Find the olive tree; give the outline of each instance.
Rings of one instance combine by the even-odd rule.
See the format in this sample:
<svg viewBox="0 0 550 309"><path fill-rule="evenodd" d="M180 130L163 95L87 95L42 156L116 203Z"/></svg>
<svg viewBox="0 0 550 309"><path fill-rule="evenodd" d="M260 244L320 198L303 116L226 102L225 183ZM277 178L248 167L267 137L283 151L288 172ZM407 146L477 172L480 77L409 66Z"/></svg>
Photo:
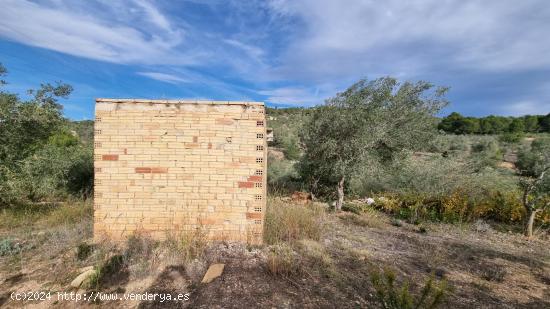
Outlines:
<svg viewBox="0 0 550 309"><path fill-rule="evenodd" d="M537 214L542 212L550 207L550 139L544 138L533 141L530 149L524 149L519 153L518 160L518 166L521 176L523 176L520 180L520 185L523 189L522 202L527 214L525 222L525 235L529 237L533 236L533 227Z"/></svg>
<svg viewBox="0 0 550 309"><path fill-rule="evenodd" d="M435 115L447 102L444 97L447 88L438 87L434 88L432 84L425 82L409 82L399 83L395 78L385 77L373 81L361 80L327 101L324 105L313 108L310 117L304 125L301 137L304 154L301 160L300 168L302 175L309 179L312 191L316 191L317 186L322 183L336 187L337 196L336 209L340 210L343 204L346 181L360 168L369 168L369 165L390 160L398 153L405 149L417 149L428 143L436 132Z"/></svg>

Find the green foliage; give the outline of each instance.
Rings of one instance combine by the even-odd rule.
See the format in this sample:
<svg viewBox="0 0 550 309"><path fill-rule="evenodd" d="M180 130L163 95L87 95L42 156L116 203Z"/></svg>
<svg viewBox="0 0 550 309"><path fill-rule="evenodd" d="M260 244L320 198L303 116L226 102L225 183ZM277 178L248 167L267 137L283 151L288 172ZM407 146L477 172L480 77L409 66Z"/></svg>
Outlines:
<svg viewBox="0 0 550 309"><path fill-rule="evenodd" d="M77 137L67 127L68 123L61 113L62 106L58 102L58 98L67 98L72 91L72 86L58 82L54 85L48 84L42 84L38 90L28 91L34 98L25 102L20 100L17 95L0 91L0 206L10 205L56 199L71 194L83 196L88 196L92 190L93 169L92 152L91 147L83 147ZM0 70L3 74L6 70Z"/></svg>
<svg viewBox="0 0 550 309"><path fill-rule="evenodd" d="M90 120L84 120L80 121L73 121L68 124L70 130L74 131L77 135L82 143L87 145L93 143L94 133L94 121Z"/></svg>
<svg viewBox="0 0 550 309"><path fill-rule="evenodd" d="M363 210L360 205L352 203L346 203L342 206L342 210L348 212L350 212L356 214L361 214Z"/></svg>
<svg viewBox="0 0 550 309"><path fill-rule="evenodd" d="M70 194L88 197L93 189L93 158L91 148L86 148L79 145L66 147L47 144L44 148L40 149L36 153L21 161L19 170L20 174L15 185L20 195L27 198L31 201L52 200Z"/></svg>
<svg viewBox="0 0 550 309"><path fill-rule="evenodd" d="M285 157L290 160L296 160L300 158L301 151L298 145L298 138L294 137L291 137L284 139L282 144L284 151Z"/></svg>
<svg viewBox="0 0 550 309"><path fill-rule="evenodd" d="M404 149L415 149L426 143L434 136L433 117L446 103L443 97L446 89L440 88L431 93L432 85L424 82L399 84L395 79L387 77L371 81L361 80L323 105L312 109L311 114L304 126L301 137L305 150L299 169L304 179L316 190L318 185L333 185L352 175L360 166L370 161L390 161Z"/></svg>
<svg viewBox="0 0 550 309"><path fill-rule="evenodd" d="M302 184L296 171L294 165L296 164L292 161L283 159L278 159L268 155L268 165L267 179L268 189L271 194L277 195L284 194L288 194L302 189Z"/></svg>
<svg viewBox="0 0 550 309"><path fill-rule="evenodd" d="M550 132L549 120L550 116L538 116L528 115L520 117L515 117L489 116L480 118L470 117L465 117L455 111L442 119L438 126L439 129L447 133L460 134L493 134L516 133L525 133Z"/></svg>
<svg viewBox="0 0 550 309"><path fill-rule="evenodd" d="M63 131L56 133L48 138L48 144L51 145L58 147L68 147L77 146L79 143L79 139L76 135L69 132Z"/></svg>
<svg viewBox="0 0 550 309"><path fill-rule="evenodd" d="M108 278L113 276L122 271L126 266L124 255L118 254L110 257L101 263L99 267L95 267L95 271L93 275L88 279L87 286L93 289L99 289L101 286Z"/></svg>
<svg viewBox="0 0 550 309"><path fill-rule="evenodd" d="M22 249L21 245L12 239L10 238L5 238L0 240L0 256L6 256L13 255L19 253Z"/></svg>
<svg viewBox="0 0 550 309"><path fill-rule="evenodd" d="M401 286L397 285L395 272L387 268L381 273L374 269L371 272L371 281L376 291L376 296L381 308L388 309L436 308L442 305L445 298L449 291L449 288L445 280L436 282L433 276L426 280L421 290L420 295L414 296L410 290L409 283L405 282Z"/></svg>
<svg viewBox="0 0 550 309"><path fill-rule="evenodd" d="M78 244L76 256L78 260L82 260L80 261L87 259L93 251L93 246L89 244L85 243Z"/></svg>
<svg viewBox="0 0 550 309"><path fill-rule="evenodd" d="M449 194L433 196L418 194L387 194L377 201L374 206L387 212L394 214L399 218L415 224L425 221L433 221L454 223L457 222L472 222L478 219L488 219L506 223L514 223L521 222L525 217L525 210L521 202L521 195L519 190L510 192L502 191L487 192L479 196L470 196L465 190L458 190Z"/></svg>
<svg viewBox="0 0 550 309"><path fill-rule="evenodd" d="M518 160L516 164L522 175L526 176L535 177L539 175L547 166L550 166L550 138L538 138L533 141L530 147L523 147L518 153Z"/></svg>
<svg viewBox="0 0 550 309"><path fill-rule="evenodd" d="M5 76L7 74L7 70L0 62L0 77ZM5 85L6 83L6 81L2 79L0 79L0 86Z"/></svg>
<svg viewBox="0 0 550 309"><path fill-rule="evenodd" d="M525 233L528 237L532 236L533 225L538 213L550 212L550 138L534 140L529 150L523 149L519 156L518 166L520 167L520 172L524 177L520 179L520 185L523 190L522 203L528 213L529 220L526 221Z"/></svg>
<svg viewBox="0 0 550 309"><path fill-rule="evenodd" d="M504 133L499 136L500 141L511 144L516 144L518 143L523 139L524 135L522 132L506 132L508 133Z"/></svg>

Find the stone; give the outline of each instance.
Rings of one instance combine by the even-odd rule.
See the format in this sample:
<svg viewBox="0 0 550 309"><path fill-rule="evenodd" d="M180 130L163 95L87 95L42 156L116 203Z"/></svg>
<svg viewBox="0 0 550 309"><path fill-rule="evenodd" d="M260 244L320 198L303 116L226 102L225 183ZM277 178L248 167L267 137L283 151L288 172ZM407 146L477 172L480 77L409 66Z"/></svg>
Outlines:
<svg viewBox="0 0 550 309"><path fill-rule="evenodd" d="M223 272L224 268L224 264L212 264L208 269L203 278L201 282L202 283L208 283L212 282L215 278L220 277Z"/></svg>
<svg viewBox="0 0 550 309"><path fill-rule="evenodd" d="M90 278L95 272L95 271L93 268L82 273L78 276L71 282L71 286L77 288L81 286L83 282Z"/></svg>

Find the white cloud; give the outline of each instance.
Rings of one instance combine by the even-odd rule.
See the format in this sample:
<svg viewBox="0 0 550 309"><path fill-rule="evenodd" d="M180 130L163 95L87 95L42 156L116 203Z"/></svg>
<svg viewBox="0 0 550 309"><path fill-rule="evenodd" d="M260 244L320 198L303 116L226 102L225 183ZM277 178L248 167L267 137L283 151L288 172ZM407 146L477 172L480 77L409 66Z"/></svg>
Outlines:
<svg viewBox="0 0 550 309"><path fill-rule="evenodd" d="M271 9L283 18L297 19L306 26L306 30L295 39L286 51L280 70L285 74L296 72L308 78L319 78L323 72L328 79L340 75L384 71L391 73L405 69L411 74L417 74L423 71L443 69L442 66L491 71L524 70L550 66L550 40L547 39L550 16L550 7L546 0L528 0L520 2L494 0L486 1L442 0L404 1L394 0L382 1L348 0L345 5L338 1L324 0L285 1L277 0L270 2Z"/></svg>
<svg viewBox="0 0 550 309"><path fill-rule="evenodd" d="M155 7L151 4L145 0L134 0L135 3L141 7L145 11L148 18L152 23L163 29L167 31L172 31L170 23L164 15Z"/></svg>
<svg viewBox="0 0 550 309"><path fill-rule="evenodd" d="M325 84L324 86L311 88L301 87L283 87L258 91L259 94L266 96L265 101L272 103L277 103L300 106L309 106L321 104L328 98L336 93L335 89Z"/></svg>
<svg viewBox="0 0 550 309"><path fill-rule="evenodd" d="M242 50L248 54L250 56L256 59L258 59L264 55L264 51L260 48L256 46L251 45L232 39L224 39L223 41L228 44Z"/></svg>
<svg viewBox="0 0 550 309"><path fill-rule="evenodd" d="M528 101L521 101L510 104L503 106L503 114L505 115L518 116L530 114L531 115L547 115L550 111L550 102L540 103L542 102Z"/></svg>
<svg viewBox="0 0 550 309"><path fill-rule="evenodd" d="M164 73L158 72L137 72L138 75L141 75L156 80L163 82L174 84L190 82L190 81L181 77L171 74Z"/></svg>
<svg viewBox="0 0 550 309"><path fill-rule="evenodd" d="M144 12L144 17L151 21L160 31L148 31L149 27L137 28L138 23L123 24L110 19L111 14L86 14L84 10L69 9L65 4L57 7L42 5L24 0L4 0L0 12L0 36L29 45L45 48L77 56L98 60L119 63L143 63L147 64L170 63L191 63L195 61L193 56L179 53L173 49L184 41L183 31L172 28L166 18L148 2L142 1L137 1Z"/></svg>

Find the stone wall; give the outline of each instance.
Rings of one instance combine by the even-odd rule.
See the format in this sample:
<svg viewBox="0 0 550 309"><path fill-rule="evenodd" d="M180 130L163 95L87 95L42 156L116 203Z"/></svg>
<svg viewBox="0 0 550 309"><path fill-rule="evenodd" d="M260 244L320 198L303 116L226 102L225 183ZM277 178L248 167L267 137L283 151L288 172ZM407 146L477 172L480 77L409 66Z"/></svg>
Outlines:
<svg viewBox="0 0 550 309"><path fill-rule="evenodd" d="M148 234L157 239L189 233L199 229L211 239L238 241L256 244L261 243L266 199L266 153L265 112L263 103L253 102L231 102L97 99L94 139L95 188L94 195L94 238L99 240L105 237L120 240L136 232Z"/></svg>

